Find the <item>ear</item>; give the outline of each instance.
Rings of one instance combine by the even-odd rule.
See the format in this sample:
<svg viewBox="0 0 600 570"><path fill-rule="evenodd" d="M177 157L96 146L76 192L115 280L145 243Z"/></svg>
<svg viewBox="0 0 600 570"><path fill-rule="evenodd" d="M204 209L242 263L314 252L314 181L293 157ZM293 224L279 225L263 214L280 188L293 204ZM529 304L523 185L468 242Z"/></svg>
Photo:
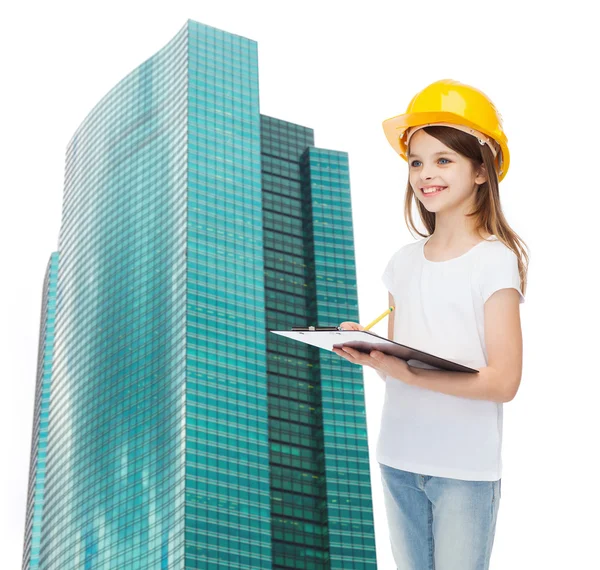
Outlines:
<svg viewBox="0 0 600 570"><path fill-rule="evenodd" d="M488 180L487 173L486 169L484 164L482 163L478 168L476 172L476 174L475 183L480 185L484 183Z"/></svg>

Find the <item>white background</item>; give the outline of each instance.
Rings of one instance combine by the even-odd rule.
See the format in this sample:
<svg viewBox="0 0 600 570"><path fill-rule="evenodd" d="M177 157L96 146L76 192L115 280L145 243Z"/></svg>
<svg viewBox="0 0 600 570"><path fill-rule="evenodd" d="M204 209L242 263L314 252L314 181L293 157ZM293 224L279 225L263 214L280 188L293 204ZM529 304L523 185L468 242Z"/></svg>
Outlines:
<svg viewBox="0 0 600 570"><path fill-rule="evenodd" d="M594 18L584 2L353 1L235 2L226 0L153 3L104 0L100 2L4 2L0 14L1 286L0 501L0 569L20 569L24 524L42 286L48 255L57 248L61 213L65 150L70 138L89 112L116 83L169 42L189 18L258 41L261 113L314 128L317 146L349 152L361 321L366 323L383 311L388 299L379 277L391 253L413 239L405 227L402 214L407 167L386 142L381 126L384 119L404 112L411 96L433 81L448 77L480 88L492 99L503 116L511 153L511 169L501 185L502 204L508 221L531 249L529 285L521 310L524 340L524 367L521 387L516 399L505 405L502 496L491 569L586 568L595 566L599 507L596 478L598 421L597 325L599 316L596 237L600 172L597 149L599 107L597 83L599 50ZM374 450L383 396L383 381L367 370L365 380L379 569L393 569ZM373 331L386 334L383 320Z"/></svg>

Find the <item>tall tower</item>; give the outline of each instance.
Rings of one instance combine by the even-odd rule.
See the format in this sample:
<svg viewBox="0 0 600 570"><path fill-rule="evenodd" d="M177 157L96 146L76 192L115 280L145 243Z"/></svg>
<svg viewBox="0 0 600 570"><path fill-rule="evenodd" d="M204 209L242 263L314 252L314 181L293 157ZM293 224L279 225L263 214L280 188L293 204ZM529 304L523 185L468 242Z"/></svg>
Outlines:
<svg viewBox="0 0 600 570"><path fill-rule="evenodd" d="M314 148L312 130L259 115L257 43L189 20L168 45L122 80L93 109L68 144L57 281L56 319L39 569L139 569L376 568L362 374L345 360L276 337L267 330L305 322L333 323L357 317L357 307L347 154Z"/></svg>
<svg viewBox="0 0 600 570"><path fill-rule="evenodd" d="M373 525L362 371L333 354L271 334L267 336L267 363L271 482L273 568L375 568ZM346 153L315 148L312 129L261 115L262 175L267 329L288 330L294 325L337 324L344 320L358 320L348 161Z"/></svg>
<svg viewBox="0 0 600 570"><path fill-rule="evenodd" d="M44 488L46 468L48 427L52 361L54 342L54 325L56 313L56 295L58 264L58 252L53 252L48 262L43 285L37 369L30 463L23 560L23 569L36 570L39 566L39 556L44 495Z"/></svg>

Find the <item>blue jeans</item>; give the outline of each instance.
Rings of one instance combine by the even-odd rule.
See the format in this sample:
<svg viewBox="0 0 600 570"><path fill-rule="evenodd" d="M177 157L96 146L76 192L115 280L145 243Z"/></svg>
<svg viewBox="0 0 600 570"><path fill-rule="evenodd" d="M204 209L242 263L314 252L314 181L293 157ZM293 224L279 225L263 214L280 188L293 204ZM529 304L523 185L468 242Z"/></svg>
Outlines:
<svg viewBox="0 0 600 570"><path fill-rule="evenodd" d="M497 516L501 494L501 479L494 481L471 481L423 475L393 468L380 464L386 510L393 556L398 570L488 570L494 538Z"/></svg>

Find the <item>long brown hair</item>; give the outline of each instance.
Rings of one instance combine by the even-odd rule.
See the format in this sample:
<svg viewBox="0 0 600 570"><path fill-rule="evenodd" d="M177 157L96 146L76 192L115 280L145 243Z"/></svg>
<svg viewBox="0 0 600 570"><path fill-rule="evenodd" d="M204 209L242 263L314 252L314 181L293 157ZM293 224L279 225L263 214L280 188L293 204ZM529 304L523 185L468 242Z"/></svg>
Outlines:
<svg viewBox="0 0 600 570"><path fill-rule="evenodd" d="M487 181L482 184L476 192L474 211L466 215L476 218L475 229L480 234L484 232L494 235L517 255L522 294L525 295L527 284L527 271L529 260L526 243L511 229L502 212L499 191L499 180L495 169L493 155L488 145L481 145L474 136L454 128L443 126L430 126L422 128L426 132L453 150L471 161L475 170L484 164L487 174ZM435 213L429 212L420 201L416 199L416 205L422 222L429 234L422 234L414 224L412 213L412 206L414 193L409 181L407 185L405 200L405 220L408 227L423 237L427 237L435 231Z"/></svg>

